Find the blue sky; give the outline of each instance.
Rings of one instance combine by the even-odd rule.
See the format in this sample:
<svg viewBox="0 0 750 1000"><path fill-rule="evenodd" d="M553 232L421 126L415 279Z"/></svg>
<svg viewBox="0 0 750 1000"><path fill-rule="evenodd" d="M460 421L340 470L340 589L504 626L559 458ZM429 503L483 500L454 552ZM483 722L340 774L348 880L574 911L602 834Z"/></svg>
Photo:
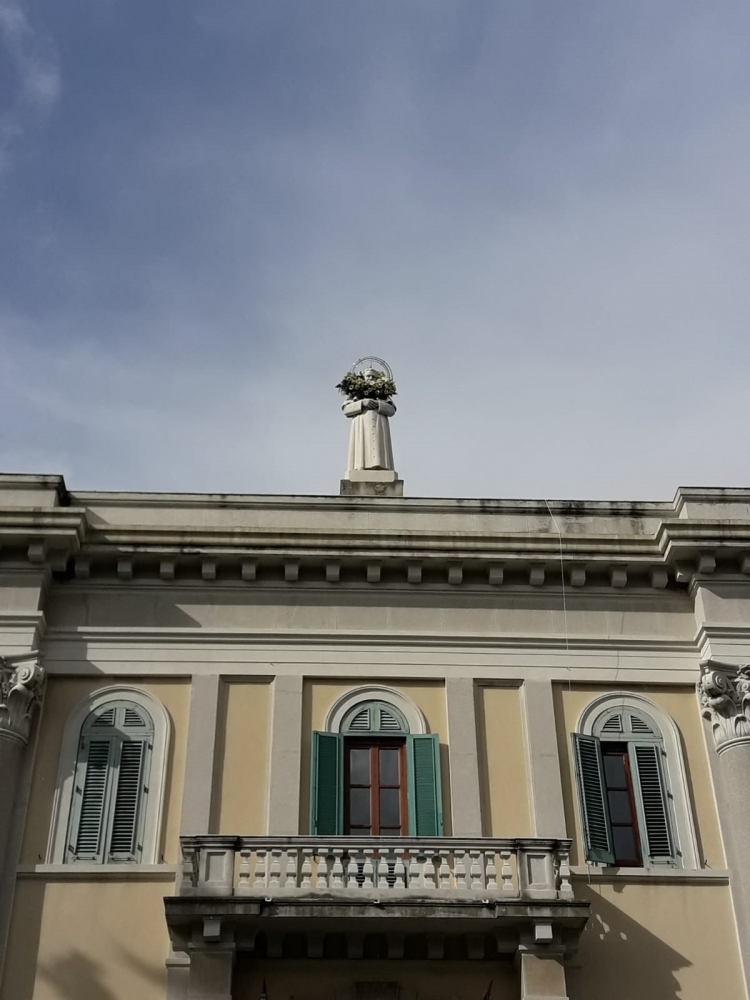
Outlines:
<svg viewBox="0 0 750 1000"><path fill-rule="evenodd" d="M679 485L750 485L750 365L748 235L750 231L750 4L731 0L566 0L84 0L0 0L0 469L63 474L70 488L336 494L345 465L347 427L334 386L351 362L368 353L386 357L396 373L398 411L392 423L396 462L408 495L669 499Z"/></svg>

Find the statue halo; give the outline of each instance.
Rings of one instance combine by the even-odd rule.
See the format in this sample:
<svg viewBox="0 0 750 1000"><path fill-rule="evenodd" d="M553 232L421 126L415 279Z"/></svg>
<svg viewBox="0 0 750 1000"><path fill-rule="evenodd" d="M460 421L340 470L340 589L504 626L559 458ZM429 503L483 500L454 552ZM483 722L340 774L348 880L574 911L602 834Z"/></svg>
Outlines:
<svg viewBox="0 0 750 1000"><path fill-rule="evenodd" d="M350 374L358 370L362 370L361 366L366 362L374 362L380 366L385 372L388 378L392 380L393 378L393 374L389 365L381 358L374 356L366 356L359 359L353 364L349 370ZM371 364L366 367L373 367Z"/></svg>

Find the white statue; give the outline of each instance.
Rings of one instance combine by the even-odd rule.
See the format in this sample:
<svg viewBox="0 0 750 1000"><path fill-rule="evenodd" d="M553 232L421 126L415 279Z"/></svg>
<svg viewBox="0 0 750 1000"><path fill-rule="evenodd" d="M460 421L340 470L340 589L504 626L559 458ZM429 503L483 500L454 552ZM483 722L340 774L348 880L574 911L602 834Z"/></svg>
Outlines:
<svg viewBox="0 0 750 1000"><path fill-rule="evenodd" d="M394 470L394 464L389 423L389 418L395 414L396 406L389 400L364 398L345 402L342 407L344 413L352 422L350 426L348 464L349 471L372 470ZM379 377L381 373L369 367L363 374L368 379Z"/></svg>

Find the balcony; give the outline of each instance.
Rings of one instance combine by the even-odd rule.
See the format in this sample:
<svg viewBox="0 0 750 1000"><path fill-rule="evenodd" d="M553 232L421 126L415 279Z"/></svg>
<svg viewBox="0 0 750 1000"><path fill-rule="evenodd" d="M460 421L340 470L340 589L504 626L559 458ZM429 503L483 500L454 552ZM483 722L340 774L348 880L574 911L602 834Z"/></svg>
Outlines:
<svg viewBox="0 0 750 1000"><path fill-rule="evenodd" d="M588 904L574 899L569 867L570 840L461 838L268 836L264 837L203 836L182 838L183 876L177 894L164 902L175 949L187 950L198 940L231 940L234 947L264 957L355 957L494 958L515 953L523 942L570 954L588 917Z"/></svg>

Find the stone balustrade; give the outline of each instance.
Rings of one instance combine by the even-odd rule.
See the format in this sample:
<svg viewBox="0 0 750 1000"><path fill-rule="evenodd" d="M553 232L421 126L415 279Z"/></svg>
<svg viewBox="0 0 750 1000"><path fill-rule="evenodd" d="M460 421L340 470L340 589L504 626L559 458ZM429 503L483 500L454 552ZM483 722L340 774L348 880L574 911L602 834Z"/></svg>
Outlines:
<svg viewBox="0 0 750 1000"><path fill-rule="evenodd" d="M421 897L494 900L569 900L574 897L570 881L569 852L571 841L533 838L505 839L474 838L263 836L248 837L207 835L181 838L184 871L179 896L304 897L315 899L317 894L364 900L372 896L396 900Z"/></svg>

